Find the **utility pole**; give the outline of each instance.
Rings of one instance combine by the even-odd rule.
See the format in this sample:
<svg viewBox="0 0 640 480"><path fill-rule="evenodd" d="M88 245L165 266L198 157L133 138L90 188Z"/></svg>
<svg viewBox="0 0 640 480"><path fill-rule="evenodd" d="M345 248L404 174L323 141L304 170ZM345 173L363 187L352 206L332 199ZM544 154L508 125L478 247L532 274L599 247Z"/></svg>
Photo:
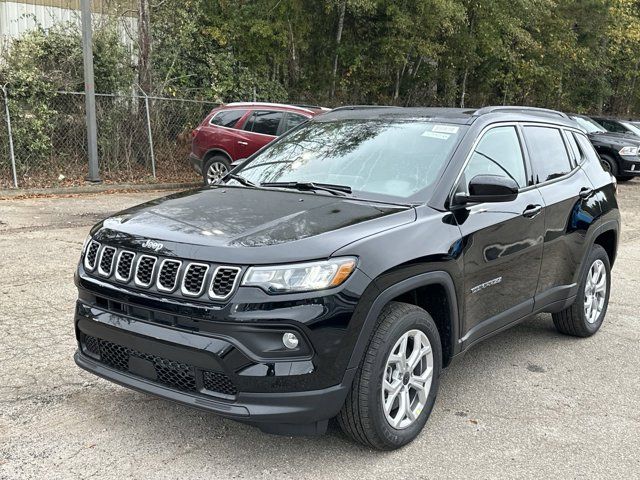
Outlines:
<svg viewBox="0 0 640 480"><path fill-rule="evenodd" d="M94 77L91 11L91 0L81 0L81 13L82 33L85 95L88 158L89 162L89 172L87 180L91 182L100 182L97 145L97 132Z"/></svg>

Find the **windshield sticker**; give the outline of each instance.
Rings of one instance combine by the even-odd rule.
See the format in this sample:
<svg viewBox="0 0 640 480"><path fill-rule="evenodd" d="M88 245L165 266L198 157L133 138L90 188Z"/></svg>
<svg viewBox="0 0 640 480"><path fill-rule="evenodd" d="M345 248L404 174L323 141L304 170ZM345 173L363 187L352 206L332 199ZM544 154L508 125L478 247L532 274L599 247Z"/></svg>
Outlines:
<svg viewBox="0 0 640 480"><path fill-rule="evenodd" d="M421 134L421 136L425 137L434 138L442 140L446 140L449 139L450 135L449 134L433 132L431 131L426 131Z"/></svg>
<svg viewBox="0 0 640 480"><path fill-rule="evenodd" d="M453 134L457 133L459 129L459 127L450 125L446 125L438 124L433 126L432 130L433 132L437 132Z"/></svg>

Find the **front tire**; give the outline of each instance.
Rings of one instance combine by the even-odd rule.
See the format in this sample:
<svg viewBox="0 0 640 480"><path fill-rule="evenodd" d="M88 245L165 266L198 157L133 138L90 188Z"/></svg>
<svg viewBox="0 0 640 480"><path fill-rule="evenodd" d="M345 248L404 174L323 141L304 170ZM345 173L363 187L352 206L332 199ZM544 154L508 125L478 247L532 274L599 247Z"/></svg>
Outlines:
<svg viewBox="0 0 640 480"><path fill-rule="evenodd" d="M213 155L204 162L203 171L203 179L205 185L212 185L216 183L226 175L231 170L229 161L224 155Z"/></svg>
<svg viewBox="0 0 640 480"><path fill-rule="evenodd" d="M425 425L434 405L439 385L439 378L442 366L442 351L439 333L431 316L424 309L405 303L391 302L383 310L378 319L377 326L357 373L345 403L337 419L343 431L354 440L367 446L382 450L392 450L403 446L415 439Z"/></svg>
<svg viewBox="0 0 640 480"><path fill-rule="evenodd" d="M611 271L608 255L602 246L595 244L592 248L586 261L587 268L582 276L576 300L573 305L560 312L553 315L553 320L557 330L564 334L580 337L587 337L596 333L603 323L607 310L610 293Z"/></svg>

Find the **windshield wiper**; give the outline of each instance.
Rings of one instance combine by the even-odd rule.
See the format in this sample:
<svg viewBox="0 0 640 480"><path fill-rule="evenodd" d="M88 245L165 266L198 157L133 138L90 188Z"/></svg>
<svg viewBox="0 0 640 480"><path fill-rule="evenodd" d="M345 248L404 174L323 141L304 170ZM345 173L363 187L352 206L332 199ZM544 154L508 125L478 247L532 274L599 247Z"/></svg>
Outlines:
<svg viewBox="0 0 640 480"><path fill-rule="evenodd" d="M264 182L259 185L263 187L267 187L288 188L303 191L325 191L338 196L343 196L347 194L351 194L352 190L350 186L344 185L329 184L310 182Z"/></svg>
<svg viewBox="0 0 640 480"><path fill-rule="evenodd" d="M225 176L228 178L235 180L245 186L252 187L259 187L258 185L242 176L233 173L229 173Z"/></svg>

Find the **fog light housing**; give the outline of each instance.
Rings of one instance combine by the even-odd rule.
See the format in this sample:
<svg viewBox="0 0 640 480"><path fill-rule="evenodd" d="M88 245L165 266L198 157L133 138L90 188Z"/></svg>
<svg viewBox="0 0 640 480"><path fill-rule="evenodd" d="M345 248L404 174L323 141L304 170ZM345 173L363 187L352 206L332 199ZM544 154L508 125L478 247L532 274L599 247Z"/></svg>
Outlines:
<svg viewBox="0 0 640 480"><path fill-rule="evenodd" d="M282 341L284 346L288 349L295 349L297 348L299 344L299 340L297 336L293 333L289 332L287 332L283 334Z"/></svg>

